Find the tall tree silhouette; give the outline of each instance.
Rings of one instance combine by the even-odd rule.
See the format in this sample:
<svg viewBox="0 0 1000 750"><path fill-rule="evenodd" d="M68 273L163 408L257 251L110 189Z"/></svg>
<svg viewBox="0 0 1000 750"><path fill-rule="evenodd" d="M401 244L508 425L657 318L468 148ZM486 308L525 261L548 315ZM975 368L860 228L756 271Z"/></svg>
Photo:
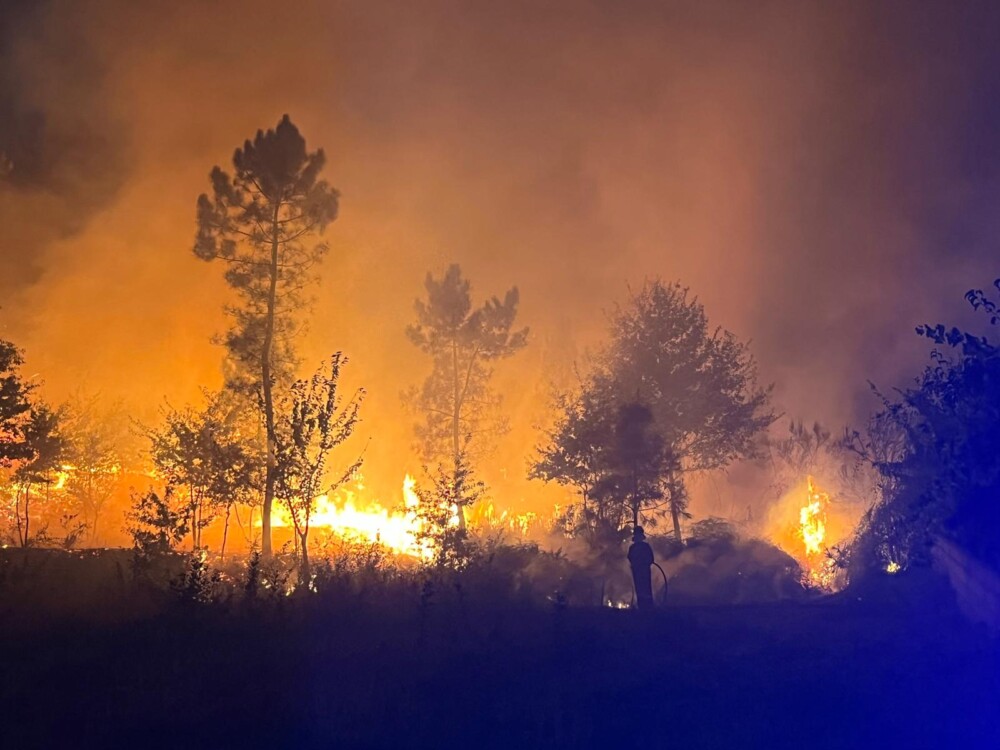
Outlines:
<svg viewBox="0 0 1000 750"><path fill-rule="evenodd" d="M582 534L596 548L617 547L627 536L631 527L640 524L640 515L657 508L670 493L664 478L676 469L676 462L657 430L651 410L646 405L636 402L620 403L613 383L599 374L594 374L574 393L557 394L559 409L557 422L539 449L529 476L574 487L581 495L581 503L566 509L565 520L573 533Z"/></svg>
<svg viewBox="0 0 1000 750"><path fill-rule="evenodd" d="M769 389L757 386L757 366L745 343L739 341L731 332L710 326L703 305L681 283L647 282L612 319L612 342L604 354L603 366L609 371L625 399L641 401L649 406L665 446L676 459L676 471L669 471L663 478L670 492L670 511L676 537L681 538L680 518L685 512L686 497L682 473L723 468L735 459L754 453L754 439L777 418L769 407Z"/></svg>
<svg viewBox="0 0 1000 750"><path fill-rule="evenodd" d="M640 511L652 502L658 501L663 497L662 476L670 470L670 455L666 452L661 436L656 432L651 411L642 403L627 403L619 407L611 439L610 449L606 453L608 460L608 469L594 487L594 493L597 497L608 496L628 508L631 525L636 526L640 524Z"/></svg>
<svg viewBox="0 0 1000 750"><path fill-rule="evenodd" d="M31 528L31 510L32 492L36 485L44 485L46 500L57 472L68 453L69 441L63 434L61 427L62 417L60 411L52 409L44 403L33 403L23 430L24 439L31 456L17 467L13 474L16 490L15 501L15 517L19 543L25 548L32 543Z"/></svg>
<svg viewBox="0 0 1000 750"><path fill-rule="evenodd" d="M21 378L20 369L23 362L21 351L11 342L0 339L0 466L6 465L12 461L29 457L31 452L24 439L23 431L30 409L29 397L32 387Z"/></svg>
<svg viewBox="0 0 1000 750"><path fill-rule="evenodd" d="M234 152L232 176L217 166L211 171L212 195L202 194L197 201L197 231L194 254L207 261L220 259L229 264L224 277L241 299L241 304L226 309L234 321L224 340L236 369L230 384L258 395L267 445L262 521L262 554L271 554L270 515L274 497L275 477L275 430L274 393L276 380L289 381L294 359L292 340L296 325L295 314L304 304L303 292L311 280L312 270L328 250L317 238L337 216L339 193L319 176L326 161L322 149L310 153L299 131L286 114L275 128L259 132Z"/></svg>
<svg viewBox="0 0 1000 750"><path fill-rule="evenodd" d="M539 447L529 473L529 477L573 487L579 494L581 503L567 507L565 520L573 533L583 535L597 548L622 540L624 519L621 505L609 503L607 494L595 491L607 474L613 448L610 437L614 434L618 395L612 382L591 373L574 388L554 393L556 421Z"/></svg>
<svg viewBox="0 0 1000 750"><path fill-rule="evenodd" d="M406 329L411 342L432 358L433 369L421 388L412 390L408 395L425 419L416 429L425 462L447 460L454 468L453 476L457 479L472 442L490 425L489 414L499 404L499 397L490 387L493 363L514 354L526 344L528 328L512 331L517 312L519 294L516 286L507 291L503 300L493 296L478 308L473 309L470 282L463 278L459 264L452 264L439 280L429 273L425 279L426 299L415 302L417 322ZM464 508L459 511L459 527L465 527Z"/></svg>
<svg viewBox="0 0 1000 750"><path fill-rule="evenodd" d="M663 452L652 451L663 497L667 502L676 538L681 538L680 519L686 515L687 494L683 475L689 472L717 469L755 451L754 439L776 419L769 406L769 388L758 387L756 365L747 347L728 331L710 327L703 306L685 287L656 280L648 283L611 317L611 340L601 351L578 396L563 398L564 412L536 464L535 476L581 487L583 481L590 491L614 477L614 446L607 446L606 434L625 404L641 404L653 418L646 424L634 414L633 426L658 437Z"/></svg>

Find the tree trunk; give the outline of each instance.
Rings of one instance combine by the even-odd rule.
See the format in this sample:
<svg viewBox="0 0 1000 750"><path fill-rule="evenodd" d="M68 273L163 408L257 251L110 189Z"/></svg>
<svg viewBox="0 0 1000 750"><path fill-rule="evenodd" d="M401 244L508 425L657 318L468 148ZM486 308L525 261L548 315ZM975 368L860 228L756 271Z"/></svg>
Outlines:
<svg viewBox="0 0 1000 750"><path fill-rule="evenodd" d="M255 506L251 505L249 515L247 528L249 529L249 542L252 549L257 549L257 540L254 534L253 518L255 510ZM238 510L237 512L237 518L239 522ZM242 530L242 523L241 528Z"/></svg>
<svg viewBox="0 0 1000 750"><path fill-rule="evenodd" d="M29 491L30 485L25 487L24 495L25 497L25 515L22 522L20 495L20 490L15 491L15 517L19 543L22 548L27 546L27 515L29 499Z"/></svg>
<svg viewBox="0 0 1000 750"><path fill-rule="evenodd" d="M192 541L192 551L197 552L199 545L199 541L198 537L199 533L198 516L199 503L195 500L194 489L190 487L192 506L191 515L192 521L191 525Z"/></svg>
<svg viewBox="0 0 1000 750"><path fill-rule="evenodd" d="M93 515L93 523L91 527L91 531L90 536L92 544L96 546L99 542L98 525L101 507L95 505Z"/></svg>
<svg viewBox="0 0 1000 750"><path fill-rule="evenodd" d="M680 524L680 509L675 501L673 494L671 494L670 508L672 519L675 538L678 542L682 542L682 536Z"/></svg>
<svg viewBox="0 0 1000 750"><path fill-rule="evenodd" d="M220 559L224 562L228 533L228 529L232 505L228 504L226 508L226 512L224 524L224 528L220 553Z"/></svg>
<svg viewBox="0 0 1000 750"><path fill-rule="evenodd" d="M92 512L93 518L90 528L90 537L92 545L97 546L99 537L98 534L98 525L100 512L102 508L104 500L97 499L97 491L93 488L94 480L94 476L92 471L87 471L88 481L88 495Z"/></svg>
<svg viewBox="0 0 1000 750"><path fill-rule="evenodd" d="M30 538L30 484L28 484L25 491L24 516L24 536L22 544L23 547L28 547Z"/></svg>
<svg viewBox="0 0 1000 750"><path fill-rule="evenodd" d="M91 516L93 513L93 503L94 503L92 486L93 482L93 473L88 469L84 469L86 478L85 487L83 495L81 515L82 514L86 537L89 541L91 546L95 546L93 531L93 525L91 522Z"/></svg>
<svg viewBox="0 0 1000 750"><path fill-rule="evenodd" d="M639 492L639 483L637 471L633 468L632 475L632 499L633 523L633 530L639 526L639 515L641 504L641 500Z"/></svg>
<svg viewBox="0 0 1000 750"><path fill-rule="evenodd" d="M304 582L308 589L311 575L310 572L310 563L307 540L309 531L307 529L300 534L301 554L300 583Z"/></svg>
<svg viewBox="0 0 1000 750"><path fill-rule="evenodd" d="M15 521L18 541L23 547L21 526L20 503L20 489L15 489Z"/></svg>
<svg viewBox="0 0 1000 750"><path fill-rule="evenodd" d="M457 490L461 458L460 434L461 400L459 382L460 374L458 365L457 342L453 342L453 380L454 390L453 403L452 430L454 471L453 480ZM466 527L465 509L463 504L459 504L457 510L459 528L464 531Z"/></svg>
<svg viewBox="0 0 1000 750"><path fill-rule="evenodd" d="M279 222L280 199L275 204L272 220L271 237L271 255L269 271L270 275L265 324L265 334L261 354L261 384L264 406L264 413L267 445L266 456L265 488L262 512L262 556L270 557L272 553L271 536L271 513L275 492L276 470L275 443L275 424L272 386L271 355L274 333L277 282L278 276Z"/></svg>

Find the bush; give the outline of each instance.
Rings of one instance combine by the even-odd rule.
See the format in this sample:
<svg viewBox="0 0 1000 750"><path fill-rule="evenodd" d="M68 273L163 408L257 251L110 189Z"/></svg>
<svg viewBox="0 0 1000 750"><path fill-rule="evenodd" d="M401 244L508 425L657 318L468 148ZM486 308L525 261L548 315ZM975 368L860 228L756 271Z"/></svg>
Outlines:
<svg viewBox="0 0 1000 750"><path fill-rule="evenodd" d="M207 604L220 601L224 594L221 575L219 571L212 571L206 561L207 555L203 553L196 553L189 556L184 570L181 574L171 581L170 587L181 604L189 605Z"/></svg>
<svg viewBox="0 0 1000 750"><path fill-rule="evenodd" d="M878 469L886 479L884 497L865 515L851 550L851 571L856 575L868 570L928 564L935 537L946 536L986 563L1000 569L1000 547L995 543L1000 495L1000 355L1000 350L980 339L945 339L949 343L962 344L961 352L953 357L936 350L916 386L900 391L897 400L883 399L883 408L874 418L865 438L854 432L848 445ZM888 455L881 445L888 433L902 448Z"/></svg>

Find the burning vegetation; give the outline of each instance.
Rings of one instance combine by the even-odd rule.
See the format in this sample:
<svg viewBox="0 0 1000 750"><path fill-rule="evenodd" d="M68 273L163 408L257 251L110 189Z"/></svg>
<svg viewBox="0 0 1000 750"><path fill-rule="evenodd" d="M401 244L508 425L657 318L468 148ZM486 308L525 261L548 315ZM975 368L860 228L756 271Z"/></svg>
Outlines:
<svg viewBox="0 0 1000 750"><path fill-rule="evenodd" d="M897 325L942 312L940 295L989 254L994 196L1000 12L930 3L598 3L323 2L299 4L17 0L0 4L0 525L0 743L3 747L486 748L692 747L999 748L1000 532L1000 297L990 288L968 292L977 329ZM870 419L859 396L868 380L901 387L872 392ZM937 246L957 236L975 250ZM919 345L934 349L921 373Z"/></svg>
<svg viewBox="0 0 1000 750"><path fill-rule="evenodd" d="M717 3L205 2L146 3L16 0L0 4L0 473L0 744L4 747L418 748L801 747L1000 748L1000 502L1000 285L966 294L977 329L896 326L942 312L940 294L989 253L994 203L1000 12L930 3ZM976 248L938 247L943 236Z"/></svg>
<svg viewBox="0 0 1000 750"><path fill-rule="evenodd" d="M809 476L806 482L805 504L800 508L798 533L801 537L803 547L802 554L807 581L813 585L824 590L834 589L836 569L830 554L830 541L827 537L828 516L827 512L830 502L829 495L818 487L813 477Z"/></svg>
<svg viewBox="0 0 1000 750"><path fill-rule="evenodd" d="M429 367L402 396L402 411L413 419L414 453L369 467L366 444L356 432L365 418L366 389L345 386L346 355L334 350L310 376L301 376L300 339L311 308L309 289L331 247L324 234L339 216L339 192L327 181L325 152L312 149L287 115L273 129L261 130L234 153L231 170L213 168L209 192L197 198L195 256L222 268L231 296L222 301L230 326L217 337L223 353L221 388L204 390L200 405L164 407L152 427L82 396L57 408L45 402L36 381L23 376L21 351L0 341L2 391L0 437L5 544L21 547L99 547L125 543L146 556L186 549L203 562L208 551L220 560L260 553L262 560L288 554L291 580L312 581L314 561L334 540L377 547L403 564L462 568L484 550L512 544L568 555L602 587L597 602L631 600L620 578L623 544L635 526L646 526L673 575L683 577L685 553L705 541L769 539L800 565L805 587L827 593L844 586L850 556L882 534L880 569L897 573L912 559L915 539L891 541L896 517L887 511L902 480L896 473L917 445L902 418L912 416L903 406L889 405L867 438L856 433L836 442L824 428L792 422L787 438L776 437L770 386L758 383L757 364L746 342L712 324L694 292L679 283L648 280L611 314L608 335L568 377L557 378L527 470L543 498L518 507L489 486L501 474L490 456L511 426L496 373L533 343L520 319L518 287L475 304L471 285L458 263L426 276L413 323L399 325ZM697 494L705 481L738 464L770 470L770 500L730 503L748 510L717 519L700 510ZM965 348L967 360L994 356L982 340L952 339L936 329L928 334ZM362 477L405 476L399 490L381 498ZM813 476L837 477L830 492ZM864 539L851 539L859 519Z"/></svg>

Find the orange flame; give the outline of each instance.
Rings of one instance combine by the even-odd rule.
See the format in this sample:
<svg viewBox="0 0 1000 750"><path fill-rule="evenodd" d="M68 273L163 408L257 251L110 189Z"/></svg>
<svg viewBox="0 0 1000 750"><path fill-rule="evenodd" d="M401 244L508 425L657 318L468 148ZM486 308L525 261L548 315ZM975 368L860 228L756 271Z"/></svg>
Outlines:
<svg viewBox="0 0 1000 750"><path fill-rule="evenodd" d="M310 528L327 530L347 540L381 544L399 554L427 558L433 554L426 543L419 538L421 526L415 510L419 502L415 489L415 481L410 475L406 475L402 485L402 491L405 511L398 511L385 508L377 501L372 500L362 504L359 494L364 491L364 485L360 477L354 484L354 489L345 489L336 500L325 494L318 497L310 519ZM277 502L272 511L272 526L278 528L292 526L292 520L286 508Z"/></svg>
<svg viewBox="0 0 1000 750"><path fill-rule="evenodd" d="M826 554L827 518L827 509L830 499L827 493L818 488L813 477L809 476L807 480L807 493L806 504L800 509L798 534L801 538L804 551L803 558L806 570L806 578L811 585L827 590L834 590L836 570Z"/></svg>
<svg viewBox="0 0 1000 750"><path fill-rule="evenodd" d="M800 533L802 537L807 557L823 552L823 545L826 535L826 506L829 501L828 495L818 490L811 475L807 480L807 504L800 509Z"/></svg>

